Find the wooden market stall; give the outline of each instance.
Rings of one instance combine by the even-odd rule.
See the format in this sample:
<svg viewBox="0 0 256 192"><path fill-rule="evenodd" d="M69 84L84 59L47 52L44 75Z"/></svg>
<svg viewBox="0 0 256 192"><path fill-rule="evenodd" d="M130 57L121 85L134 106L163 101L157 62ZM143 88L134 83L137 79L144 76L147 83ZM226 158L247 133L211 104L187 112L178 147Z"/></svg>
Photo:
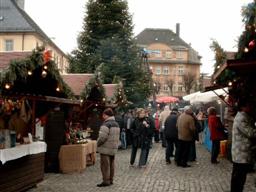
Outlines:
<svg viewBox="0 0 256 192"><path fill-rule="evenodd" d="M224 123L229 133L229 136L227 142L227 157L231 162L231 152L232 136L232 132L233 120L237 110L237 103L242 99L246 98L247 100L251 100L253 106L256 104L256 86L255 82L256 78L256 60L238 59L231 59L228 60L216 70L212 77L213 85L204 89L207 91L213 91L217 88L221 88L228 87L228 96L226 99L220 96L220 97L227 105L224 116ZM256 111L253 111L254 115L256 115Z"/></svg>
<svg viewBox="0 0 256 192"><path fill-rule="evenodd" d="M24 59L12 61L7 69L3 70L0 74L1 108L0 118L1 122L0 132L1 137L0 162L0 191L9 192L14 192L23 191L31 187L36 185L39 181L43 180L45 169L49 168L53 165L58 169L58 155L60 147L65 141L65 119L69 116L64 111L68 111L69 106L80 105L80 101L68 99L73 95L70 88L64 83L54 62L51 58L50 53L42 48L37 48L31 55ZM38 121L42 121L43 126L39 127L42 132L42 138L36 138Z"/></svg>

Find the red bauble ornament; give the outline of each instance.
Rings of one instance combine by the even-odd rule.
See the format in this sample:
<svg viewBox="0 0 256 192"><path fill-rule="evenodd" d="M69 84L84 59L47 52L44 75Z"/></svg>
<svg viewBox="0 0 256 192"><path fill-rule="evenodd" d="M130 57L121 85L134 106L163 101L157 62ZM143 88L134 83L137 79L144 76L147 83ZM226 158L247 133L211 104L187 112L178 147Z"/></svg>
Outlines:
<svg viewBox="0 0 256 192"><path fill-rule="evenodd" d="M251 40L253 41L250 41L249 45L249 49L253 49L254 48L256 44L256 40Z"/></svg>
<svg viewBox="0 0 256 192"><path fill-rule="evenodd" d="M43 55L44 63L45 64L49 62L51 60L52 56L52 51L50 50L46 50Z"/></svg>

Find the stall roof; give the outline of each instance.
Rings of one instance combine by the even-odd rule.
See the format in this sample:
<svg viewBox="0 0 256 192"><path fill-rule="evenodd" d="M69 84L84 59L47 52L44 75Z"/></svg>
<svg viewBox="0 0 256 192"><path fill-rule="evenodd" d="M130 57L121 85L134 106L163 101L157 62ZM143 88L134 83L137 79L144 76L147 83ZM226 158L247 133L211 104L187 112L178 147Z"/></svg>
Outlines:
<svg viewBox="0 0 256 192"><path fill-rule="evenodd" d="M198 103L209 103L209 102L217 100L220 96L225 96L229 93L228 92L227 88L222 88L224 89L216 89L211 91L203 92L199 92L193 93L189 95L183 97L184 100L190 101L191 104Z"/></svg>
<svg viewBox="0 0 256 192"><path fill-rule="evenodd" d="M26 57L32 53L33 52L28 51L30 52L0 52L0 69L4 69L7 68L12 60L21 59L25 58Z"/></svg>
<svg viewBox="0 0 256 192"><path fill-rule="evenodd" d="M75 99L69 99L57 97L49 96L44 96L32 95L28 95L21 94L17 95L5 96L8 98L14 98L18 99L25 98L29 100L42 101L58 103L68 104L75 105L79 105L81 104L79 100Z"/></svg>
<svg viewBox="0 0 256 192"><path fill-rule="evenodd" d="M82 74L83 73L73 73L69 74L64 74L62 75L63 79L69 86L72 90L76 96L80 96L83 90L85 85L94 75L95 74L90 74L86 73Z"/></svg>
<svg viewBox="0 0 256 192"><path fill-rule="evenodd" d="M107 98L111 98L115 96L114 95L118 86L118 84L103 84L103 88L104 87Z"/></svg>
<svg viewBox="0 0 256 192"><path fill-rule="evenodd" d="M48 55L48 52L42 47L38 47L34 51L25 58L21 59L11 60L8 67L0 71L0 88L1 94L6 96L22 94L35 95L45 95L54 97L67 98L72 98L73 94L70 88L63 80L57 67L55 62L51 59L51 55Z"/></svg>
<svg viewBox="0 0 256 192"><path fill-rule="evenodd" d="M247 73L256 69L256 61L237 60L236 60L227 60L227 62L220 67L213 75L213 80L215 80L220 77L220 76L224 71L228 69L233 70L241 74L246 73Z"/></svg>

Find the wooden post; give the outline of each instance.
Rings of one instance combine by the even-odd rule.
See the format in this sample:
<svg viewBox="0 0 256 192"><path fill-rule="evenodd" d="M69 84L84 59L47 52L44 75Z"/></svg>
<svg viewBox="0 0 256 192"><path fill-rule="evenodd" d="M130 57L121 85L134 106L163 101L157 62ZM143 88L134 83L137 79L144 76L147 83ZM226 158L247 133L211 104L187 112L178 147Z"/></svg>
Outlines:
<svg viewBox="0 0 256 192"><path fill-rule="evenodd" d="M32 127L31 125L32 129L32 135L35 136L35 115L36 101L34 98L32 101Z"/></svg>

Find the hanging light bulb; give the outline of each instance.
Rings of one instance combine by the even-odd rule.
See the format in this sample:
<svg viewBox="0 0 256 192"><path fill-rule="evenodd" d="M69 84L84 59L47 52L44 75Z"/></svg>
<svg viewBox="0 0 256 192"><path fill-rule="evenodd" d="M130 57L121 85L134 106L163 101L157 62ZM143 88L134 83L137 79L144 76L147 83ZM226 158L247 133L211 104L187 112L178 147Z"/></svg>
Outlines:
<svg viewBox="0 0 256 192"><path fill-rule="evenodd" d="M59 92L60 90L59 86L58 88L57 86L56 91Z"/></svg>
<svg viewBox="0 0 256 192"><path fill-rule="evenodd" d="M9 83L6 83L5 85L5 89L10 89L10 87L11 87Z"/></svg>
<svg viewBox="0 0 256 192"><path fill-rule="evenodd" d="M42 72L42 76L44 79L47 75L47 73L44 69Z"/></svg>
<svg viewBox="0 0 256 192"><path fill-rule="evenodd" d="M228 86L232 86L232 82L230 81L228 84Z"/></svg>
<svg viewBox="0 0 256 192"><path fill-rule="evenodd" d="M246 47L245 47L244 52L248 53L247 52L250 50Z"/></svg>
<svg viewBox="0 0 256 192"><path fill-rule="evenodd" d="M220 65L218 65L217 68L218 70L220 67Z"/></svg>
<svg viewBox="0 0 256 192"><path fill-rule="evenodd" d="M46 70L49 68L47 67L49 66L45 65L42 67Z"/></svg>
<svg viewBox="0 0 256 192"><path fill-rule="evenodd" d="M101 99L105 102L106 99L105 98Z"/></svg>
<svg viewBox="0 0 256 192"><path fill-rule="evenodd" d="M32 71L30 70L29 69L27 73L30 77L32 75Z"/></svg>

